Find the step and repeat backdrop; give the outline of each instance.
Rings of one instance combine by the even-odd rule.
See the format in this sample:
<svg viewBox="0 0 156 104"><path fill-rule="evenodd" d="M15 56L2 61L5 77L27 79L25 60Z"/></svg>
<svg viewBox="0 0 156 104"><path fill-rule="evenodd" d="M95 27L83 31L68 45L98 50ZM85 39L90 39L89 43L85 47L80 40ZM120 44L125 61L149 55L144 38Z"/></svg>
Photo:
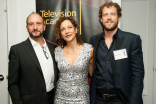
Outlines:
<svg viewBox="0 0 156 104"><path fill-rule="evenodd" d="M55 43L57 43L57 42L53 34L53 26L60 16L71 16L75 18L79 24L79 32L81 35L83 41L89 43L89 41L90 37L97 34L102 32L103 30L98 16L99 6L100 6L106 2L110 1L112 0L36 0L36 12L40 13L43 18L46 25L46 30L44 33L44 38Z"/></svg>

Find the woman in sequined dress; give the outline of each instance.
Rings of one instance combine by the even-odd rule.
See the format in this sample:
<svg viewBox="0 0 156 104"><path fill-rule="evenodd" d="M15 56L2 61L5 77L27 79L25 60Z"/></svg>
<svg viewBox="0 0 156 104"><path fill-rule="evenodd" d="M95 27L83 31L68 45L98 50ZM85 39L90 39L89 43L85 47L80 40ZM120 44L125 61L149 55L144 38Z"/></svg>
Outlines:
<svg viewBox="0 0 156 104"><path fill-rule="evenodd" d="M57 83L55 96L54 103L55 104L90 104L89 94L88 77L88 71L91 77L92 76L93 68L93 49L91 45L83 42L81 39L79 34L78 33L78 25L75 19L71 17L60 17L59 19L54 26L54 34L58 40L59 47L55 48L55 59L57 63L57 66L59 70L59 78Z"/></svg>

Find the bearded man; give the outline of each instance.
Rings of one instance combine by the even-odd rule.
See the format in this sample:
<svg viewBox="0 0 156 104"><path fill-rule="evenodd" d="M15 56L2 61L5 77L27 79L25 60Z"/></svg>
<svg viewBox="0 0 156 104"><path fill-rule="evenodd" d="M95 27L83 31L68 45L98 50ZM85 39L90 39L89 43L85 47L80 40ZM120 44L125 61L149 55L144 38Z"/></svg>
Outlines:
<svg viewBox="0 0 156 104"><path fill-rule="evenodd" d="M28 17L27 16L26 23L27 24L26 28L29 34L29 36L27 40L15 45L11 47L9 55L9 68L8 73L9 71L8 80L8 88L12 101L13 104L53 104L55 85L56 85L57 73L57 67L54 58L54 50L55 46L52 44L48 42L47 43L43 37L43 34L45 30L46 26L42 17L37 13L32 12Z"/></svg>
<svg viewBox="0 0 156 104"><path fill-rule="evenodd" d="M100 5L99 13L99 17L101 22L103 26L104 32L94 36L90 38L90 42L93 46L94 47L93 58L93 69L94 69L91 80L90 96L91 104L143 104L142 99L144 73L143 56L140 36L132 33L126 32L123 31L118 28L118 22L122 16L121 11L122 10L118 4L111 1L112 2L107 2L101 6Z"/></svg>

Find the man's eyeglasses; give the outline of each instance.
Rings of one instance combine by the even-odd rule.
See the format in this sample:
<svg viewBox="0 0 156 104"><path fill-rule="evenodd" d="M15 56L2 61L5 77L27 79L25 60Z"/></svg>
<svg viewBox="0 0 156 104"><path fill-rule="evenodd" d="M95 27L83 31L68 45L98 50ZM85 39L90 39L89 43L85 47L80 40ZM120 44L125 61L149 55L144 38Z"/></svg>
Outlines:
<svg viewBox="0 0 156 104"><path fill-rule="evenodd" d="M46 48L44 46L42 48L45 56L48 60L49 57L49 53L48 55Z"/></svg>

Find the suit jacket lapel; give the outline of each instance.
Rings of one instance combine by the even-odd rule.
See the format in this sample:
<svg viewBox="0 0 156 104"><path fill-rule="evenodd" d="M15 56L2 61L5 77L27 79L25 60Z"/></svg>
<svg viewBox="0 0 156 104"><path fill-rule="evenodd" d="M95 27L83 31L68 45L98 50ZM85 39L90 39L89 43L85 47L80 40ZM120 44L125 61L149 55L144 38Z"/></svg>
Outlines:
<svg viewBox="0 0 156 104"><path fill-rule="evenodd" d="M30 57L38 68L41 73L42 73L41 67L39 63L39 61L34 50L32 45L29 39L29 38L23 43L25 43L24 47L26 51L29 55Z"/></svg>
<svg viewBox="0 0 156 104"><path fill-rule="evenodd" d="M55 79L54 83L56 83L57 77L57 68L55 60L54 51L55 48L54 45L50 44L52 43L46 42L48 47L51 54L52 59L53 61L54 73Z"/></svg>
<svg viewBox="0 0 156 104"><path fill-rule="evenodd" d="M125 38L126 37L122 37L122 35L123 35L121 30L119 28L118 30L118 34L116 38L116 41L114 50L118 50L122 48L121 47ZM113 66L112 64L113 72L115 67L116 61L114 57L113 56Z"/></svg>
<svg viewBox="0 0 156 104"><path fill-rule="evenodd" d="M96 75L96 70L97 70L99 69L96 69L96 64L95 66L96 60L97 49L99 42L99 41L104 34L102 34L96 38L95 43L93 55L93 68L94 66L93 70L94 68L94 72ZM104 70L99 70L102 75L104 79L105 78L103 74L102 74ZM105 69L105 68L104 67L104 69Z"/></svg>
<svg viewBox="0 0 156 104"><path fill-rule="evenodd" d="M96 58L97 48L99 41L103 34L99 35L101 36L96 37L94 44L93 59L93 71L95 71L96 67L95 62L96 64Z"/></svg>

